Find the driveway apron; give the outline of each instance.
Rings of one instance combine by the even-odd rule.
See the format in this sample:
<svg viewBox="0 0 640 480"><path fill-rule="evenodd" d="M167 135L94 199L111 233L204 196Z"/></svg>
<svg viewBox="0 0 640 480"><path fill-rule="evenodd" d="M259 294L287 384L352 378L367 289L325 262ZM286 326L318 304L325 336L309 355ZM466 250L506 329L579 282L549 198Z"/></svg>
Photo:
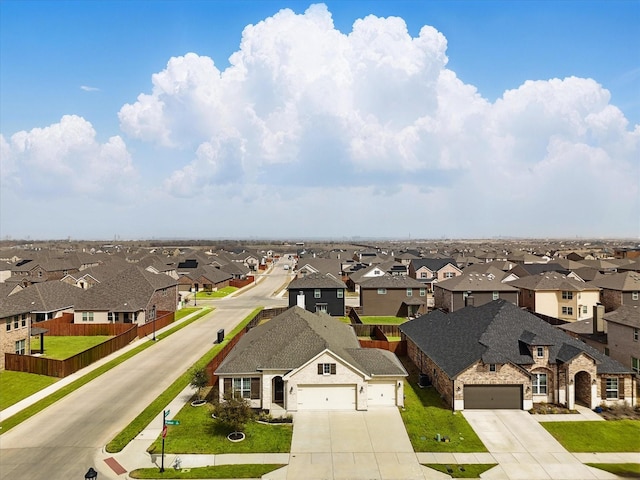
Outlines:
<svg viewBox="0 0 640 480"><path fill-rule="evenodd" d="M497 467L483 474L483 478L495 478L515 480L581 480L611 478L617 477L602 471L584 465L574 456L563 448L528 412L520 410L465 410L463 414L489 451L499 463Z"/></svg>
<svg viewBox="0 0 640 480"><path fill-rule="evenodd" d="M372 480L401 479L425 479L425 468L420 465L414 452L397 408L378 408L364 412L346 411L319 411L297 412L295 416L290 462L287 468L287 479L347 479L351 480L364 479Z"/></svg>

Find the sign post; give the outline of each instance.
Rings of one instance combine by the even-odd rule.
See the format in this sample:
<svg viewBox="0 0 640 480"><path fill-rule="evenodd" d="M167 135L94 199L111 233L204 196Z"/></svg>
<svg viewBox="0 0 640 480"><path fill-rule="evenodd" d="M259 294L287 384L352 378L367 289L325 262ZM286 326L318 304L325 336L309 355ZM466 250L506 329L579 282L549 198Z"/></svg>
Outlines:
<svg viewBox="0 0 640 480"><path fill-rule="evenodd" d="M164 472L164 459L165 441L167 430L166 421L166 417L169 415L170 411L168 410L164 410L163 413L162 424L163 422L162 429L162 443L161 462L160 473Z"/></svg>

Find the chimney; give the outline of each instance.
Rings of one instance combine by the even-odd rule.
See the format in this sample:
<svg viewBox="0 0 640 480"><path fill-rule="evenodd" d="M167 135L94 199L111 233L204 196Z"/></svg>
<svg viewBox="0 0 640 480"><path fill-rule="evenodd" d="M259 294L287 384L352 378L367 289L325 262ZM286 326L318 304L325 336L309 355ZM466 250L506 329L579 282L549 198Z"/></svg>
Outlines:
<svg viewBox="0 0 640 480"><path fill-rule="evenodd" d="M605 310L604 305L598 303L593 306L593 316L592 320L593 324L593 335L604 333L608 333L606 331L606 323L603 317Z"/></svg>
<svg viewBox="0 0 640 480"><path fill-rule="evenodd" d="M471 294L471 292L470 291L466 297L465 295L465 307L470 306L474 306L474 298Z"/></svg>

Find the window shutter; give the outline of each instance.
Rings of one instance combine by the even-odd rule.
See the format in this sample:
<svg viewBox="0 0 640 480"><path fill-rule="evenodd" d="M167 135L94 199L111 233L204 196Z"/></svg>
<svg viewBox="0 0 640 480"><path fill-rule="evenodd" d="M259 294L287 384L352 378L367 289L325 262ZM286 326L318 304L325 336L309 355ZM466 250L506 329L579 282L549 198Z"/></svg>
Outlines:
<svg viewBox="0 0 640 480"><path fill-rule="evenodd" d="M606 400L606 379L607 378L603 377L601 379L601 399Z"/></svg>
<svg viewBox="0 0 640 480"><path fill-rule="evenodd" d="M224 393L228 393L232 391L232 379L230 378L224 378L223 384L224 392Z"/></svg>
<svg viewBox="0 0 640 480"><path fill-rule="evenodd" d="M621 399L621 400L625 398L624 391L624 378L622 377L618 379L618 398Z"/></svg>
<svg viewBox="0 0 640 480"><path fill-rule="evenodd" d="M323 373L323 364L320 363L316 366L318 367L317 370L318 375L322 375Z"/></svg>
<svg viewBox="0 0 640 480"><path fill-rule="evenodd" d="M337 364L334 363L330 364L330 371L331 375L335 375L336 373L336 365Z"/></svg>
<svg viewBox="0 0 640 480"><path fill-rule="evenodd" d="M259 377L252 377L251 380L251 387L250 398L253 399L260 399L260 384L261 382Z"/></svg>

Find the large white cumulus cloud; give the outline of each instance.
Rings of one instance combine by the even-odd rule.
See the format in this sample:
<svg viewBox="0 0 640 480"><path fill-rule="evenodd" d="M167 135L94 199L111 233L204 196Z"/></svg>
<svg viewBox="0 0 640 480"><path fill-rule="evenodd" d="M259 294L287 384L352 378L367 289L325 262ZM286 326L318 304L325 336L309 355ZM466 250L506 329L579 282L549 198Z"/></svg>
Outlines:
<svg viewBox="0 0 640 480"><path fill-rule="evenodd" d="M2 162L2 187L35 195L57 193L60 197L72 193L92 197L99 197L107 193L110 199L127 192L136 175L130 155L121 137L113 136L105 143L99 143L96 139L96 132L91 124L81 117L74 115L65 115L59 122L43 128L35 128L29 131L19 131L7 139L0 134L0 151Z"/></svg>
<svg viewBox="0 0 640 480"><path fill-rule="evenodd" d="M221 72L210 58L191 53L170 59L165 70L153 76L153 91L121 109L119 116L123 132L145 141L193 152L188 164L178 162L166 183L167 190L179 196L199 195L221 185L245 184L317 188L359 186L390 193L411 185L426 192L438 188L440 201L455 208L462 207L467 199L481 196L490 207L512 215L519 214L506 198L519 199L533 210L538 192L558 200L572 198L605 211L623 202L637 208L640 128L631 129L621 111L611 104L609 92L592 79L572 78L530 81L507 92L495 103L488 102L472 85L465 84L447 67L446 38L432 27L424 26L416 38L409 35L404 19L368 17L356 21L348 35L335 29L330 13L324 5L314 5L301 15L285 9L257 24L245 27L239 50L230 57L230 66ZM584 195L596 185L608 195Z"/></svg>

